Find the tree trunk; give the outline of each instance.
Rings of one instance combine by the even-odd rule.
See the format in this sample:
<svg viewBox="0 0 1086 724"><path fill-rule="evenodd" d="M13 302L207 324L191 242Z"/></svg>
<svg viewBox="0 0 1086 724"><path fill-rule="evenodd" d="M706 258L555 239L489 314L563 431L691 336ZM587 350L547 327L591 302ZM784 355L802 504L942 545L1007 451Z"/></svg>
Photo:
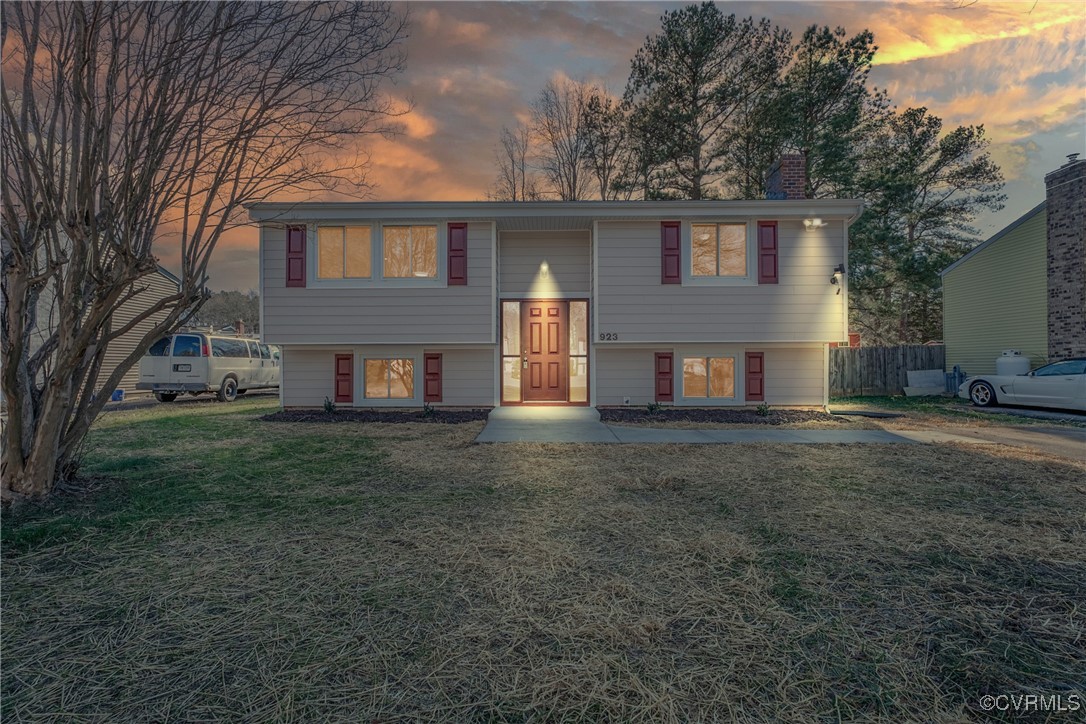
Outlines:
<svg viewBox="0 0 1086 724"><path fill-rule="evenodd" d="M3 455L3 481L0 487L0 496L6 502L27 498L41 498L54 489L58 467L58 454L70 388L70 384L47 388L40 414L35 417L31 411L29 422L31 426L30 447L25 450L21 439L29 436L20 434L22 425L10 425L5 432L5 447Z"/></svg>

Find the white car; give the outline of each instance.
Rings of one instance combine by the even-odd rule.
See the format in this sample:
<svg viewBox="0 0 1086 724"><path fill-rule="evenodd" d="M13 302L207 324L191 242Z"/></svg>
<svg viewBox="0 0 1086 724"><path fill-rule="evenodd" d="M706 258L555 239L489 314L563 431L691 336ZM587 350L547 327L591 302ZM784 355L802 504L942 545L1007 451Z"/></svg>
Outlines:
<svg viewBox="0 0 1086 724"><path fill-rule="evenodd" d="M1075 358L1046 365L1021 375L981 375L968 378L958 389L958 396L970 400L977 406L1004 405L1019 405L1056 408L1086 411L1086 358Z"/></svg>

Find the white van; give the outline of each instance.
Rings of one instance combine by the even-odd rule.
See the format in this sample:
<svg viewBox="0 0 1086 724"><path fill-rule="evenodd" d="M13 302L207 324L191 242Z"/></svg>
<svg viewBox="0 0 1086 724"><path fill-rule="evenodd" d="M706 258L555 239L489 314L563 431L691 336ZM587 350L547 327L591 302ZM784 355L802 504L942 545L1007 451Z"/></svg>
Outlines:
<svg viewBox="0 0 1086 724"><path fill-rule="evenodd" d="M154 344L140 362L140 379L136 386L137 390L151 390L160 402L173 402L179 394L187 392L193 395L214 392L220 401L228 402L251 389L279 388L281 373L281 355L278 347L264 344L256 339L197 332L180 332L160 340Z"/></svg>

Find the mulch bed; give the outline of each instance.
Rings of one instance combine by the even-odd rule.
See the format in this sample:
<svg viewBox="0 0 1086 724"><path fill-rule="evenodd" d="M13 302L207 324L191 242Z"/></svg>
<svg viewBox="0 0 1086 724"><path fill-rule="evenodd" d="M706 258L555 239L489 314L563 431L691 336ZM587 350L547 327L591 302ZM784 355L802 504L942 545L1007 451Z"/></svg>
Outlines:
<svg viewBox="0 0 1086 724"><path fill-rule="evenodd" d="M758 415L755 410L733 409L703 409L699 408L681 409L668 408L651 412L643 408L600 408L601 422L632 423L643 423L676 421L714 423L768 425L794 424L813 421L841 422L840 419L823 412L811 410L771 410L767 416Z"/></svg>
<svg viewBox="0 0 1086 724"><path fill-rule="evenodd" d="M446 410L436 409L425 412L421 410L411 411L367 409L344 409L329 413L323 410L286 410L262 416L261 420L272 422L305 423L425 423L458 424L486 420L489 413L487 409Z"/></svg>

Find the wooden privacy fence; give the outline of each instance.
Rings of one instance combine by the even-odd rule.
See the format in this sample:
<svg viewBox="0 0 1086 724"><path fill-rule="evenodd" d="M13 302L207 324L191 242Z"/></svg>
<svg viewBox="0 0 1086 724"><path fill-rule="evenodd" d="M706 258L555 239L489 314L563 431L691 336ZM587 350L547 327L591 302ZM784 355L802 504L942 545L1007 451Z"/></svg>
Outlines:
<svg viewBox="0 0 1086 724"><path fill-rule="evenodd" d="M864 395L891 395L902 394L908 383L906 372L918 370L945 369L945 347L941 345L901 345L892 347L845 347L831 348L829 361L830 395L841 397Z"/></svg>

